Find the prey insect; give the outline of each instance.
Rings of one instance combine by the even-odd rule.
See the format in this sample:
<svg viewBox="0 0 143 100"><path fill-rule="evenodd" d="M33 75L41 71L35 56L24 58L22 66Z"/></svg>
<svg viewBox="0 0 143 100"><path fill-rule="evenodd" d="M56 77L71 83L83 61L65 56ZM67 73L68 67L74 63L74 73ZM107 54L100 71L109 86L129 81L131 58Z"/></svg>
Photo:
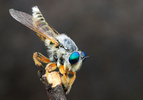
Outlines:
<svg viewBox="0 0 143 100"><path fill-rule="evenodd" d="M38 52L36 52L33 54L33 58L35 63L39 68L38 72L42 80L42 74L41 69L45 67L46 73L47 74L53 71L59 71L59 72L64 90L66 94L69 93L70 90L72 85L75 80L76 76L76 70L77 72L80 68L82 64L82 63L86 57L85 53L79 50L73 40L66 35L64 34L60 34L52 27L46 22L42 14L37 6L33 7L32 8L32 15L30 15L24 12L19 11L12 9L9 10L11 16L19 22L26 26L37 33L37 34L40 38L45 44L47 46L48 58ZM47 64L46 67L43 66L43 63Z"/></svg>

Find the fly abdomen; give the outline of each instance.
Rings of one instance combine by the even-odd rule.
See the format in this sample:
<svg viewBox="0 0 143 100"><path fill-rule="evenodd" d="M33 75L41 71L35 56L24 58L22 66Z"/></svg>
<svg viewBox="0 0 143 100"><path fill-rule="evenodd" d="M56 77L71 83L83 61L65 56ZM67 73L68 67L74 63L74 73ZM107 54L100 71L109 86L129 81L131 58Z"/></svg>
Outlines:
<svg viewBox="0 0 143 100"><path fill-rule="evenodd" d="M36 6L32 8L33 14L33 25L39 28L41 28L42 31L43 29L43 34L45 32L49 34L51 36L53 36L53 32L54 33L52 29L50 28L48 24L45 20L43 16L37 6Z"/></svg>

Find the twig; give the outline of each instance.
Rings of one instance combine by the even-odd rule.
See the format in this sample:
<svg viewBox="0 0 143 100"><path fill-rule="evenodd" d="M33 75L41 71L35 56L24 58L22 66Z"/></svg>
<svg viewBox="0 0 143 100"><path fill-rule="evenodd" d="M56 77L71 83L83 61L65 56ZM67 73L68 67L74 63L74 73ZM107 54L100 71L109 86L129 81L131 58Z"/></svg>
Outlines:
<svg viewBox="0 0 143 100"><path fill-rule="evenodd" d="M47 93L49 100L67 100L65 96L65 94L62 86L61 79L59 73L59 72L54 71L52 72L47 75L45 75L47 74L43 75L43 78L45 82L44 82Z"/></svg>

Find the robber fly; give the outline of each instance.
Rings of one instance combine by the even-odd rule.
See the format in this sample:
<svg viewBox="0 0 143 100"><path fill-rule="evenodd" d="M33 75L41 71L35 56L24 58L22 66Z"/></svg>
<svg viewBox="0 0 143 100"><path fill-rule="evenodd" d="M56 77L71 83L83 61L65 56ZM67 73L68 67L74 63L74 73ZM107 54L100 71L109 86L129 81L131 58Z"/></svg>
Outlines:
<svg viewBox="0 0 143 100"><path fill-rule="evenodd" d="M43 68L42 62L47 64L45 68L45 70L48 70L48 74L49 73L58 69L58 70L60 74L62 83L66 94L69 93L70 90L72 85L75 80L76 76L76 71L79 70L82 64L82 63L86 57L85 53L79 50L73 40L66 35L64 34L60 34L52 27L46 22L38 7L37 6L33 6L35 7L32 7L32 16L26 13L12 9L9 10L11 16L19 22L26 26L37 33L37 34L43 42L44 42L48 49L47 51L48 53L48 58L38 52L33 53L33 57L35 64L41 68ZM40 74L40 71L39 72Z"/></svg>

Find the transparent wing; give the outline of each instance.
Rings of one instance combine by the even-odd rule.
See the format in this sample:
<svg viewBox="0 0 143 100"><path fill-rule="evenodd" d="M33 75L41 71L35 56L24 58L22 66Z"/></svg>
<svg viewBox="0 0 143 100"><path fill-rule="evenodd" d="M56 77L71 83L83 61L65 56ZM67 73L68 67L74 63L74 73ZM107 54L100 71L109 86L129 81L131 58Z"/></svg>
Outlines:
<svg viewBox="0 0 143 100"><path fill-rule="evenodd" d="M37 32L38 36L44 41L45 39L49 39L49 40L57 45L59 44L58 41L53 37L59 34L55 29L51 27L47 24L49 28L42 27L42 24L44 23L39 23L35 25L34 23L33 25L33 16L30 15L26 13L12 9L9 10L9 11L12 17L18 21L19 22L26 26L32 30L36 32ZM49 34L48 32L52 32L53 33L51 36L51 33Z"/></svg>

